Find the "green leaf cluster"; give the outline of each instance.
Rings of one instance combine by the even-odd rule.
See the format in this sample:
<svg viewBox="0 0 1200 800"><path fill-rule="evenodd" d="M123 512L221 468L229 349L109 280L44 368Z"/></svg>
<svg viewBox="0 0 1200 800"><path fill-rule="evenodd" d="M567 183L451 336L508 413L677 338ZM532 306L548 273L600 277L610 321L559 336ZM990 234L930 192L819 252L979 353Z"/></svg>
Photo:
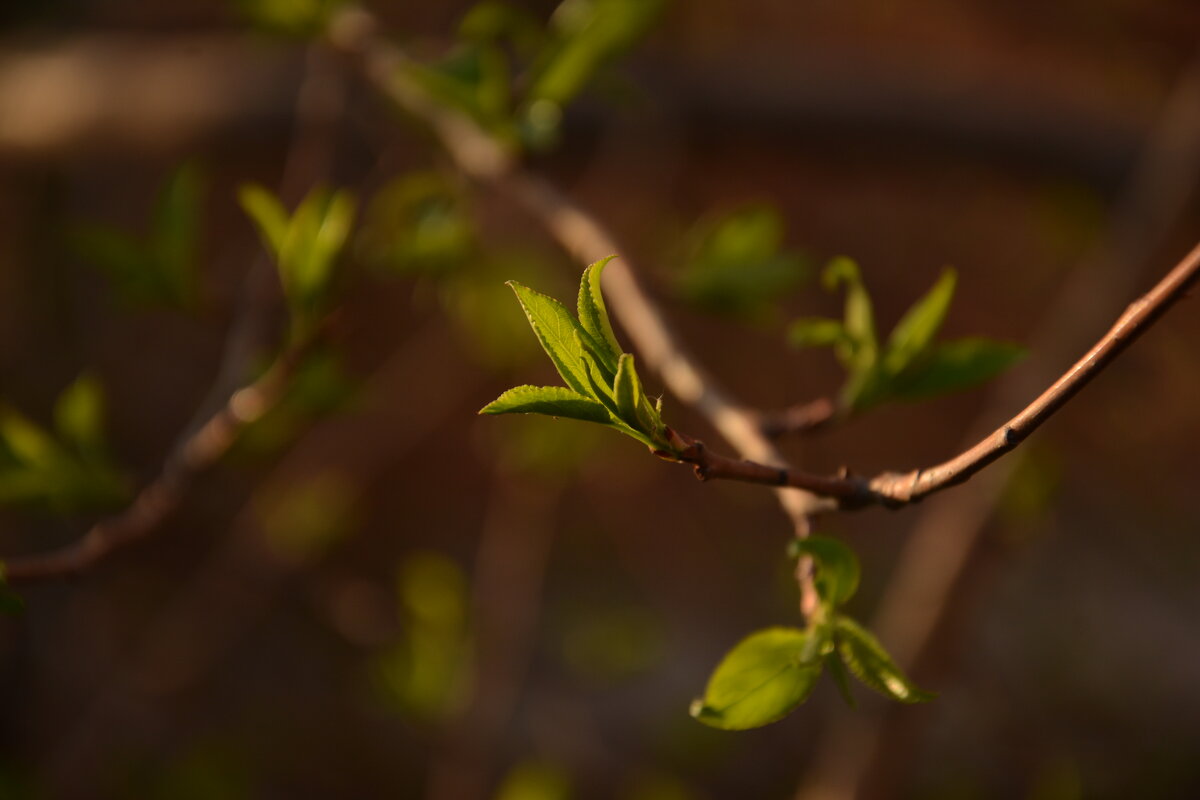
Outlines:
<svg viewBox="0 0 1200 800"><path fill-rule="evenodd" d="M235 9L254 25L265 31L282 35L303 38L312 38L324 30L331 16L347 0L229 0Z"/></svg>
<svg viewBox="0 0 1200 800"><path fill-rule="evenodd" d="M661 418L661 401L653 404L643 388L631 354L622 352L611 327L600 286L601 275L610 257L590 265L583 273L577 303L577 318L556 300L512 281L508 284L514 291L536 336L567 387L520 386L507 391L478 412L484 414L529 413L575 419L605 425L639 441L656 451L672 451L667 428Z"/></svg>
<svg viewBox="0 0 1200 800"><path fill-rule="evenodd" d="M475 232L467 205L459 186L442 173L431 171L409 173L389 182L373 196L367 208L356 245L365 262L377 268L401 274L443 274L461 265L476 254L477 246Z"/></svg>
<svg viewBox="0 0 1200 800"><path fill-rule="evenodd" d="M55 405L53 429L46 429L11 407L0 407L0 504L39 508L62 513L84 509L113 507L128 498L128 488L126 480L108 455L103 433L104 401L102 388L94 378L85 375L80 377L63 391Z"/></svg>
<svg viewBox="0 0 1200 800"><path fill-rule="evenodd" d="M665 0L563 0L545 24L527 12L501 0L486 0L472 7L459 26L459 45L438 64L410 66L412 73L436 99L462 109L499 139L537 149L555 142L564 107L586 88L603 69L640 39L657 19Z"/></svg>
<svg viewBox="0 0 1200 800"><path fill-rule="evenodd" d="M198 301L198 278L197 259L201 210L204 194L204 179L200 168L192 163L186 163L174 171L160 192L154 206L150 231L144 236L134 235L108 226L89 224L76 227L69 237L72 248L103 271L126 300L133 303L193 309Z"/></svg>
<svg viewBox="0 0 1200 800"><path fill-rule="evenodd" d="M771 303L796 288L807 276L808 270L803 256L783 247L784 227L781 215L773 206L759 204L745 207L701 225L692 236L693 242L684 268L677 278L677 289L685 299L704 310L750 320L765 320L772 313Z"/></svg>
<svg viewBox="0 0 1200 800"><path fill-rule="evenodd" d="M998 375L1021 359L1026 351L1016 344L976 337L936 341L953 297L957 280L955 271L947 268L931 289L907 310L883 344L879 342L871 299L856 263L846 258L836 258L827 266L822 279L829 290L845 287L844 319L802 318L792 323L788 334L792 344L799 347L831 347L848 374L838 400L843 411L857 413L888 400L917 400L970 387Z"/></svg>
<svg viewBox="0 0 1200 800"><path fill-rule="evenodd" d="M933 696L917 688L898 667L876 638L852 619L836 610L854 596L861 575L858 560L849 548L833 538L811 537L792 542L791 555L812 558L816 569L815 581L821 603L806 629L775 627L753 633L728 652L711 676L704 696L693 703L690 714L702 723L725 730L738 730L759 727L783 718L808 698L824 668L828 668L844 698L852 705L847 672L872 689L896 701L907 703L925 702Z"/></svg>
<svg viewBox="0 0 1200 800"><path fill-rule="evenodd" d="M259 185L249 184L240 188L238 195L240 204L256 225L265 245L275 260L283 289L292 314L293 337L304 336L318 322L328 299L335 266L351 232L356 206L353 196L345 190L334 191L316 186L290 215L274 194Z"/></svg>

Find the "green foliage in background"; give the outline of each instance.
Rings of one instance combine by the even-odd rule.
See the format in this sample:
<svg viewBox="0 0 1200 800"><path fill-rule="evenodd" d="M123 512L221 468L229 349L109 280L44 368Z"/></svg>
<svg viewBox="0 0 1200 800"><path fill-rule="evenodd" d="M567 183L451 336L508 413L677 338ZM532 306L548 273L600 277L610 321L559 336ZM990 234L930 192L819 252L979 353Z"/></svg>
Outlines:
<svg viewBox="0 0 1200 800"><path fill-rule="evenodd" d="M838 609L852 598L859 584L860 568L854 552L836 539L812 537L792 541L791 556L812 558L816 570L815 581L821 604L805 629L777 627L753 633L728 652L711 676L704 695L692 704L691 715L709 726L727 730L755 728L783 718L809 697L823 669L828 667L847 702L853 703L845 676L847 670L867 686L896 701L908 703L924 702L933 696L913 686L875 637Z"/></svg>
<svg viewBox="0 0 1200 800"><path fill-rule="evenodd" d="M345 5L346 0L228 0L237 13L253 25L264 31L275 34L307 39L317 36L325 29L333 13L341 6Z"/></svg>
<svg viewBox="0 0 1200 800"><path fill-rule="evenodd" d="M406 174L390 181L373 195L356 238L356 249L364 262L375 268L400 274L444 274L463 266L479 249L469 209L461 187L441 172L419 171Z"/></svg>
<svg viewBox="0 0 1200 800"><path fill-rule="evenodd" d="M200 222L205 182L201 169L193 163L186 163L173 172L158 197L153 210L150 231L143 237L109 227L95 224L80 225L71 232L70 243L75 251L102 270L125 299L134 304L159 305L184 309L195 309L199 298L198 259Z"/></svg>
<svg viewBox="0 0 1200 800"><path fill-rule="evenodd" d="M311 334L327 309L335 266L349 237L356 210L355 200L349 192L315 187L301 202L291 215L275 195L261 186L250 184L242 187L238 195L242 207L255 223L266 247L275 260L283 290L291 311L293 343Z"/></svg>
<svg viewBox="0 0 1200 800"><path fill-rule="evenodd" d="M468 626L468 578L456 562L437 552L421 551L409 555L401 565L397 580L400 619L403 627L399 640L376 658L373 671L379 685L401 712L420 721L434 722L455 713L464 702L472 659Z"/></svg>
<svg viewBox="0 0 1200 800"><path fill-rule="evenodd" d="M501 141L540 150L557 141L563 111L601 72L649 31L664 5L664 0L563 0L545 25L527 12L500 0L487 0L474 6L461 22L457 47L437 64L408 66L412 73L437 101L459 108Z"/></svg>
<svg viewBox="0 0 1200 800"><path fill-rule="evenodd" d="M839 407L846 413L858 413L886 401L922 399L974 386L995 376L1019 361L1026 351L1018 345L982 338L965 338L946 341L935 341L952 300L956 284L956 273L948 268L926 295L916 302L894 327L886 343L880 344L871 300L856 263L845 257L832 260L822 276L826 289L846 288L844 319L804 318L795 321L788 332L791 343L798 347L831 347L848 374L839 396Z"/></svg>
<svg viewBox="0 0 1200 800"><path fill-rule="evenodd" d="M661 400L653 404L643 388L631 354L622 352L611 327L600 287L601 274L611 257L589 266L583 273L578 298L578 319L557 301L514 282L510 282L535 334L568 388L523 386L510 389L478 412L484 414L529 413L574 419L605 425L641 442L654 451L672 451L667 428L661 418Z"/></svg>
<svg viewBox="0 0 1200 800"><path fill-rule="evenodd" d="M705 310L751 321L767 321L774 313L773 303L798 287L808 275L807 263L801 253L783 248L784 227L781 215L773 206L760 204L749 206L701 224L693 232L684 268L676 278L677 291L684 299Z"/></svg>
<svg viewBox="0 0 1200 800"><path fill-rule="evenodd" d="M10 407L0 407L0 505L15 505L61 513L115 507L128 499L128 483L109 455L103 431L104 397L102 388L96 379L85 374L68 386L59 397L55 406L53 428L47 429Z"/></svg>

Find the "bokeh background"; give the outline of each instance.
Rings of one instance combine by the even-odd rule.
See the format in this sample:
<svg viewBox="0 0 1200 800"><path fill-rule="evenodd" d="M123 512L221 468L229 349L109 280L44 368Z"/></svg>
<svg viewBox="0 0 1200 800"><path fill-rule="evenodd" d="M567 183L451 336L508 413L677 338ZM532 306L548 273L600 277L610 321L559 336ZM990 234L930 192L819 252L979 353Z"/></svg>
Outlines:
<svg viewBox="0 0 1200 800"><path fill-rule="evenodd" d="M337 328L282 403L196 484L159 534L74 578L20 587L25 611L0 620L0 798L500 797L506 800L846 797L985 798L1200 797L1200 510L1200 313L1186 300L1039 433L985 489L958 488L901 512L874 510L824 520L822 532L845 537L864 560L864 587L852 605L940 696L928 706L845 710L829 684L787 720L738 735L701 727L686 712L724 651L752 629L800 622L784 549L790 530L770 493L752 486L702 484L628 441L569 422L477 417L475 411L511 384L555 382L503 281L514 277L567 299L579 270L518 207L460 179L426 133L367 85L346 58L247 23L246 7L209 0L7 0L0 9L0 396L8 411L49 429L59 395L83 373L102 388L105 461L133 488L151 479L218 379L229 334L252 306L266 356L284 323L273 281L249 280L267 257L235 194L249 180L277 189L290 206L317 182L348 188L360 199L360 221L340 274ZM951 264L961 276L945 334L990 336L1030 345L1032 356L995 384L916 405L886 405L842 427L784 445L792 458L815 470L908 468L943 458L1017 409L1200 239L1200 6L1192 0L675 1L640 44L565 113L558 143L529 160L612 228L685 341L748 405L773 410L836 391L842 374L828 352L790 349L785 324L798 315L837 315L840 302L813 279L825 260L844 253L860 261L884 330ZM119 480L75 504L56 481L25 496L1 473L0 556L39 552L74 540L120 496ZM152 238L164 185L185 180L197 280L169 303L121 273L129 242ZM396 39L421 57L445 54L467 2L375 2L369 4ZM716 292L698 267L714 234L733 218L747 236ZM951 586L933 606L883 601L901 570L909 587ZM717 443L707 424L667 395L664 414L676 427ZM545 20L554 2L514 2ZM927 641L904 625L934 619Z"/></svg>

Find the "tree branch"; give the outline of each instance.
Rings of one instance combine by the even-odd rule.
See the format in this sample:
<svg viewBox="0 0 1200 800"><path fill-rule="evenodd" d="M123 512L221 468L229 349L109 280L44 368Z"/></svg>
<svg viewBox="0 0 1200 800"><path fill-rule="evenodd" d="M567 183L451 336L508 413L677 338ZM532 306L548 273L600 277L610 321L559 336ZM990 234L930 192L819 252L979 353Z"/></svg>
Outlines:
<svg viewBox="0 0 1200 800"><path fill-rule="evenodd" d="M727 479L759 484L797 488L822 497L835 499L839 508L852 509L870 505L897 507L918 501L931 494L962 483L1017 446L1081 390L1162 316L1200 278L1200 245L1198 245L1151 290L1128 307L1109 331L1081 358L1025 409L969 449L940 464L907 472L886 472L869 479L850 476L821 476L784 467L769 466L751 461L738 461L713 452L696 440L678 433L680 455L677 460L694 465L699 479Z"/></svg>
<svg viewBox="0 0 1200 800"><path fill-rule="evenodd" d="M55 578L80 573L116 550L150 536L180 504L188 488L197 477L217 463L230 449L244 429L260 419L279 402L285 393L295 370L321 337L315 335L286 350L260 378L232 393L221 407L192 433L178 443L166 460L158 476L143 488L125 510L94 525L78 540L59 549L45 553L5 559L5 578L12 583Z"/></svg>
<svg viewBox="0 0 1200 800"><path fill-rule="evenodd" d="M346 7L333 18L328 33L331 43L359 63L365 77L400 107L429 127L463 174L481 184L490 185L517 201L573 256L586 264L624 250L594 217L550 183L523 169L512 151L505 148L465 114L430 97L407 69L412 63L403 51L378 34L376 19L362 8ZM743 457L759 462L786 464L781 454L760 430L755 413L731 399L676 339L653 300L639 284L628 257L609 264L603 276L610 305L647 366L659 374L669 390L683 402L696 408ZM830 501L810 492L779 489L776 494L798 537L808 536L811 514L831 506ZM802 558L798 567L802 610L807 614L817 607L818 599L811 577L811 562Z"/></svg>
<svg viewBox="0 0 1200 800"><path fill-rule="evenodd" d="M776 412L759 412L758 417L759 427L765 437L777 439L789 434L809 434L825 428L839 420L839 406L829 397L820 397L810 401L793 405Z"/></svg>

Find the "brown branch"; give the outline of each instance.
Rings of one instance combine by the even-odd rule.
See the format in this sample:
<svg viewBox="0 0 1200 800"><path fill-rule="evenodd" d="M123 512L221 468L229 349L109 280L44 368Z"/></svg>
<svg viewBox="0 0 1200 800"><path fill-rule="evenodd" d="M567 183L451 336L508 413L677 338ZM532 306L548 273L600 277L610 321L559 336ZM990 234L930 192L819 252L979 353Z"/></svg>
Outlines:
<svg viewBox="0 0 1200 800"><path fill-rule="evenodd" d="M464 175L481 184L491 186L517 201L573 256L586 264L624 250L594 217L550 183L522 168L512 151L504 147L466 115L431 97L407 70L412 64L403 51L378 34L376 19L362 8L346 7L331 20L329 41L359 63L363 73L382 93L430 129ZM757 462L785 465L782 455L760 430L754 413L731 399L676 339L653 300L639 284L628 257L610 263L604 278L609 304L647 366L659 374L670 391L683 402L696 408L741 455ZM798 537L808 536L810 515L830 505L830 501L813 493L780 488L776 494ZM811 578L811 564L803 558L797 569L805 614L817 608L818 599Z"/></svg>
<svg viewBox="0 0 1200 800"><path fill-rule="evenodd" d="M81 573L111 553L150 536L180 504L188 488L196 478L216 464L229 450L245 428L262 418L283 396L297 367L320 338L314 334L285 351L261 377L231 394L225 404L172 450L157 477L140 490L130 505L118 514L96 523L78 540L53 551L4 560L6 578L12 583L56 578Z"/></svg>
<svg viewBox="0 0 1200 800"><path fill-rule="evenodd" d="M1200 245L1198 245L1149 292L1129 306L1104 337L1025 409L973 446L949 460L930 467L904 472L886 472L869 479L847 476L821 476L797 470L747 461L738 461L709 450L702 443L679 433L680 461L694 465L699 479L726 479L780 487L791 487L837 501L837 508L852 509L870 505L897 507L918 501L931 494L962 483L1017 446L1062 407L1148 329L1200 278Z"/></svg>

